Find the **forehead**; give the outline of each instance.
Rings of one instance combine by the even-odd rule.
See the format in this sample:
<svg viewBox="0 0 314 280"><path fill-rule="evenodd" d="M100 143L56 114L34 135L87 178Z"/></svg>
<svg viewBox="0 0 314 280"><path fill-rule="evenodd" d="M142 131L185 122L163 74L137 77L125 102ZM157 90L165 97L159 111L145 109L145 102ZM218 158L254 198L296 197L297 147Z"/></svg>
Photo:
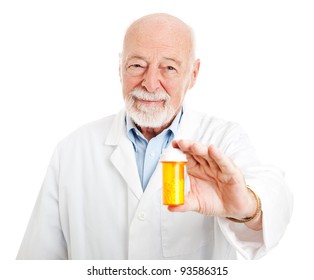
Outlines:
<svg viewBox="0 0 314 280"><path fill-rule="evenodd" d="M174 59L188 54L191 50L191 35L187 27L180 23L162 20L153 20L147 21L133 23L128 30L125 36L123 48L124 56L131 56L136 55L141 56L159 54L160 56Z"/></svg>
<svg viewBox="0 0 314 280"><path fill-rule="evenodd" d="M126 61L135 60L141 60L145 61L149 63L154 61L163 62L163 61L174 62L177 64L182 64L182 62L185 58L185 54L175 49L167 47L149 48L151 47L143 47L135 46L133 47L129 46L124 53L123 59Z"/></svg>

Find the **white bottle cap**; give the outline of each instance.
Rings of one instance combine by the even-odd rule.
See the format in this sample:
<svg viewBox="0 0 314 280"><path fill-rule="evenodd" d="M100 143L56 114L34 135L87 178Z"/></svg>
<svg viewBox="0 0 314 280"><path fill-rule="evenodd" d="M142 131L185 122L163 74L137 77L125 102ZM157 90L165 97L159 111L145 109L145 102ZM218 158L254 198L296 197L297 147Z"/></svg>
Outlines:
<svg viewBox="0 0 314 280"><path fill-rule="evenodd" d="M187 162L187 158L186 156L181 150L176 148L169 147L164 149L163 148L163 152L160 158L160 161L163 162Z"/></svg>

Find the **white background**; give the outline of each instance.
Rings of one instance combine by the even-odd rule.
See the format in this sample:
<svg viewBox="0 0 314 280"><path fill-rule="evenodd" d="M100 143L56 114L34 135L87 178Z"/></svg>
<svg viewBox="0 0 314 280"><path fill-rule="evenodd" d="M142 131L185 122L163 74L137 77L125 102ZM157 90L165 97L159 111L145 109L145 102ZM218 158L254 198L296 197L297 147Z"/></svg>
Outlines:
<svg viewBox="0 0 314 280"><path fill-rule="evenodd" d="M118 111L123 106L118 71L119 54L125 29L135 19L145 14L155 12L168 12L180 17L194 28L198 44L197 55L201 60L201 68L198 81L193 90L188 93L187 100L191 107L242 124L249 135L262 161L276 165L286 172L286 179L294 194L295 201L293 217L285 235L277 247L259 262L253 278L275 275L284 276L305 274L311 270L314 232L313 225L313 173L313 124L314 68L314 11L312 1L223 1L185 0L79 1L64 0L46 1L4 1L0 2L0 208L1 221L0 258L4 268L16 269L15 258L54 148L59 141L76 128L86 123ZM250 271L250 264L246 263L245 270Z"/></svg>

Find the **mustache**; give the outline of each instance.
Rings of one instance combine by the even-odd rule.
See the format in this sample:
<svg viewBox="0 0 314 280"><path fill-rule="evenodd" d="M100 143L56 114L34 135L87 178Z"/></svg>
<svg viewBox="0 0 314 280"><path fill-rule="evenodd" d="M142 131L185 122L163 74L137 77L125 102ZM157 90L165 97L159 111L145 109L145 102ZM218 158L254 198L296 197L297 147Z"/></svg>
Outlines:
<svg viewBox="0 0 314 280"><path fill-rule="evenodd" d="M144 90L138 89L136 89L131 92L131 97L134 99L138 99L148 101L166 101L170 100L170 96L167 93L163 92L155 92L151 93Z"/></svg>

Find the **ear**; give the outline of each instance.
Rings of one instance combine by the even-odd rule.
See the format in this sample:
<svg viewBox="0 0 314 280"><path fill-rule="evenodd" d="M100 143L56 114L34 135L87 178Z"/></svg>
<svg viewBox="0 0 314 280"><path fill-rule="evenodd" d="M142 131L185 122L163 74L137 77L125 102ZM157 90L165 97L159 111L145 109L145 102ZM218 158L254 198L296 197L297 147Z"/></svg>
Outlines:
<svg viewBox="0 0 314 280"><path fill-rule="evenodd" d="M195 60L193 67L192 73L191 74L191 78L189 88L190 89L195 85L197 77L198 77L198 75L200 67L200 59L196 59L198 60Z"/></svg>
<svg viewBox="0 0 314 280"><path fill-rule="evenodd" d="M120 82L122 82L122 75L121 71L122 71L121 67L122 59L122 55L123 54L119 53L119 72Z"/></svg>

